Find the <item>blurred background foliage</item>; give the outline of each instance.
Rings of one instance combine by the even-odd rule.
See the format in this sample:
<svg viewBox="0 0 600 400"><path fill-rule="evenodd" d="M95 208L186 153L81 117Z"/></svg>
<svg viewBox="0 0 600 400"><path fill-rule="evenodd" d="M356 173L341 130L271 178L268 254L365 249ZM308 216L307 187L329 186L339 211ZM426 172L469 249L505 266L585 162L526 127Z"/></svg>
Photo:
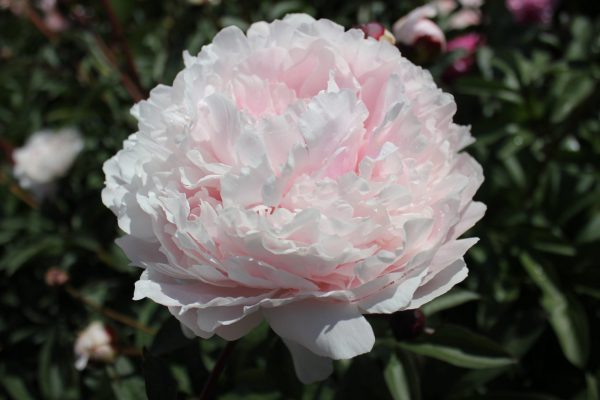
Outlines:
<svg viewBox="0 0 600 400"><path fill-rule="evenodd" d="M449 83L441 79L443 69L451 63L453 54L444 54L427 66L444 89L454 95L458 103L457 122L470 125L477 142L468 149L484 167L486 180L475 198L487 204L488 212L472 233L482 239L466 256L471 275L460 287L422 308L427 329L421 330L422 316L413 314L371 319L378 340L372 353L337 363L334 375L324 383L302 386L295 377L289 354L280 340L264 324L239 341L218 384L218 399L600 399L600 250L600 190L598 169L600 148L600 3L587 0L562 1L550 25L517 25L501 0L488 0L483 7L483 23L474 29L485 36L485 44L477 51L475 68L468 74ZM188 341L165 309L149 301L131 302L133 284L139 275L112 241L119 235L114 216L99 202L103 184L102 163L120 148L124 139L137 128L128 108L157 83L170 84L182 65L181 51L198 52L222 27L232 24L245 28L253 21L276 19L290 12L303 12L337 21L347 27L374 20L390 26L421 2L415 1L280 1L250 0L200 4L184 1L112 0L112 5L129 44L142 91L136 93L136 80L103 2L79 2L67 0L58 2L59 11L68 19L68 28L62 32L40 31L31 18L0 10L0 137L4 152L0 172L0 399L197 399L225 341L218 339ZM85 148L67 178L60 180L58 195L39 203L17 187L11 173L10 149L21 145L36 129L78 126L85 139ZM83 372L75 371L73 347L78 332L93 320L103 320L114 332L119 355L114 363L91 363ZM44 279L50 267L58 267L71 275L68 284L51 288Z"/></svg>

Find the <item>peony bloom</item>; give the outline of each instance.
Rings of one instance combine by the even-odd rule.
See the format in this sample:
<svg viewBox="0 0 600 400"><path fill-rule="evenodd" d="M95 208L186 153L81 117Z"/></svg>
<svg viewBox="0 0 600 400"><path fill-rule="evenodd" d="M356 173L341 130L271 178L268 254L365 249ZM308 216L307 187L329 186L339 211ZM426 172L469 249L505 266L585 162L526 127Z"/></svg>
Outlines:
<svg viewBox="0 0 600 400"><path fill-rule="evenodd" d="M23 188L40 190L57 179L65 175L82 149L84 144L79 132L73 129L63 129L56 132L46 130L38 132L32 135L24 146L15 150L13 154L14 164L14 174Z"/></svg>
<svg viewBox="0 0 600 400"><path fill-rule="evenodd" d="M445 35L438 25L430 19L437 15L437 8L430 4L417 8L405 16L395 22L393 28L393 33L397 41L406 46L416 46L422 43L426 43L440 51L444 51L446 44Z"/></svg>
<svg viewBox="0 0 600 400"><path fill-rule="evenodd" d="M449 41L447 50L448 52L461 51L465 54L453 62L453 63L444 73L444 79L449 80L455 79L469 72L475 63L475 53L479 47L483 42L482 36L476 33L470 33L456 37Z"/></svg>
<svg viewBox="0 0 600 400"><path fill-rule="evenodd" d="M392 44L366 37L359 29L346 30L333 22L298 14L270 23L253 23L246 35L236 27L225 28L195 57L184 52L185 67L170 86L159 85L132 110L140 129L126 140L123 149L105 163L106 186L102 194L104 204L112 209L126 235L117 241L133 263L145 269L135 287L134 300L149 298L165 306L191 332L206 339L215 334L227 340L239 339L265 319L290 349L297 374L304 383L324 379L332 372L332 359L348 359L371 350L375 341L373 330L363 315L417 308L450 289L468 275L462 256L478 239L457 239L483 215L485 207L471 199L483 180L481 165L461 150L472 141L468 128L452 122L456 107L453 97L437 88L430 74L406 60Z"/></svg>
<svg viewBox="0 0 600 400"><path fill-rule="evenodd" d="M506 0L506 6L518 23L525 24L537 23L548 24L551 22L557 4L557 0Z"/></svg>
<svg viewBox="0 0 600 400"><path fill-rule="evenodd" d="M112 362L116 356L116 352L113 346L111 333L101 322L95 321L90 324L79 334L74 347L74 351L77 358L75 365L76 369L83 370L87 365L89 360L105 362Z"/></svg>

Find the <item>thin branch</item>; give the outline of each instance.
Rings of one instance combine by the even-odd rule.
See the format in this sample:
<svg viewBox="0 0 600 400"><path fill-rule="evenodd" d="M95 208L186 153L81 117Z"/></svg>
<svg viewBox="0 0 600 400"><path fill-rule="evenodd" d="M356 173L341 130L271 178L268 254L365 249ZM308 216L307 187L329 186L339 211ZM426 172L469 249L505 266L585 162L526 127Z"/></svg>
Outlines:
<svg viewBox="0 0 600 400"><path fill-rule="evenodd" d="M0 138L0 148L5 157L12 166L14 163L13 154L14 148L11 143L10 143L6 140L2 138Z"/></svg>
<svg viewBox="0 0 600 400"><path fill-rule="evenodd" d="M11 182L10 180L3 171L0 171L0 184L6 184L8 187L10 192L16 197L34 209L38 208L38 204L33 197L23 190L16 184Z"/></svg>
<svg viewBox="0 0 600 400"><path fill-rule="evenodd" d="M35 27L46 37L51 41L54 41L57 37L56 33L49 30L44 22L37 13L30 5L28 1L24 1L24 12L26 16Z"/></svg>
<svg viewBox="0 0 600 400"><path fill-rule="evenodd" d="M210 400L214 398L215 393L214 393L220 376L226 365L226 363L234 348L237 341L229 341L221 352L217 361L210 374L208 379L205 384L199 398L201 400Z"/></svg>
<svg viewBox="0 0 600 400"><path fill-rule="evenodd" d="M93 35L98 46L107 60L111 67L118 72L121 80L126 90L130 96L136 103L140 101L145 99L143 92L133 80L125 73L119 68L116 57L110 48L106 44L100 36L94 33Z"/></svg>
<svg viewBox="0 0 600 400"><path fill-rule="evenodd" d="M111 319L133 328L149 334L155 334L156 330L145 325L139 322L134 319L122 314L119 312L110 308L102 306L87 298L81 293L70 285L66 285L65 289L72 297L98 312Z"/></svg>
<svg viewBox="0 0 600 400"><path fill-rule="evenodd" d="M110 0L102 0L103 7L108 15L113 35L125 57L129 74L132 80L142 93L141 87L142 87L138 73L134 61L130 47L125 37L123 28L115 13Z"/></svg>

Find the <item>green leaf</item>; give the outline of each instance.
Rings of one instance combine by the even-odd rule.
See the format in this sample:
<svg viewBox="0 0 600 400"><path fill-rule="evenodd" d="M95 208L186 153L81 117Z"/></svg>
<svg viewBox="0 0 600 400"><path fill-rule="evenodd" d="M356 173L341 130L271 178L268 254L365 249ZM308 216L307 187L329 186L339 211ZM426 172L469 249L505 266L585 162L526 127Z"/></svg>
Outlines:
<svg viewBox="0 0 600 400"><path fill-rule="evenodd" d="M592 95L596 89L596 82L594 78L581 74L569 74L558 77L553 92L556 97L554 101L554 106L551 118L551 123L559 123L567 119L574 109L575 109Z"/></svg>
<svg viewBox="0 0 600 400"><path fill-rule="evenodd" d="M586 375L586 400L600 400L600 383L596 376L592 374L588 373Z"/></svg>
<svg viewBox="0 0 600 400"><path fill-rule="evenodd" d="M540 303L547 313L549 321L557 337L565 357L575 366L582 368L586 365L589 354L589 330L586 313L574 296L563 291L559 287L549 267L543 266L537 262L527 253L523 253L519 259L532 280L539 287L542 292Z"/></svg>
<svg viewBox="0 0 600 400"><path fill-rule="evenodd" d="M549 395L545 394L533 393L511 392L502 392L500 393L493 393L482 395L478 395L466 397L461 398L464 400L559 400L559 398Z"/></svg>
<svg viewBox="0 0 600 400"><path fill-rule="evenodd" d="M173 378L169 369L162 360L154 356L151 352L144 350L143 367L147 395L149 400L164 400L177 399L177 387L176 382Z"/></svg>
<svg viewBox="0 0 600 400"><path fill-rule="evenodd" d="M2 259L0 263L0 268L6 271L7 275L11 275L31 260L47 250L56 250L62 245L60 238L53 236L47 236L35 242L13 248L5 253L7 254Z"/></svg>
<svg viewBox="0 0 600 400"><path fill-rule="evenodd" d="M435 330L433 334L424 336L414 341L408 342L397 342L396 346L415 353L437 359L460 367L476 369L497 368L513 364L517 361L499 345L492 340L463 328L456 326L447 325Z"/></svg>
<svg viewBox="0 0 600 400"><path fill-rule="evenodd" d="M11 375L8 375L0 377L0 382L2 386L13 400L32 400L34 399L28 390L25 384L22 379L16 376Z"/></svg>
<svg viewBox="0 0 600 400"><path fill-rule="evenodd" d="M300 12L303 10L304 6L303 2L298 1L294 0L289 0L287 1L277 2L272 5L269 10L269 19L274 19L281 18L287 14L295 12Z"/></svg>
<svg viewBox="0 0 600 400"><path fill-rule="evenodd" d="M480 295L474 292L458 288L454 288L449 292L439 297L424 305L421 309L426 316L430 316L438 312L448 309L453 308L468 302L480 299Z"/></svg>
<svg viewBox="0 0 600 400"><path fill-rule="evenodd" d="M55 331L51 331L47 334L45 342L39 355L38 372L38 379L41 391L44 397L48 399L61 399L61 395L63 391L63 384L61 378L58 364L56 364L53 354L56 340L55 339Z"/></svg>
<svg viewBox="0 0 600 400"><path fill-rule="evenodd" d="M388 388L394 400L416 400L420 398L419 381L416 367L412 362L411 364L409 358L405 353L400 359L396 354L392 354L384 370L384 378Z"/></svg>

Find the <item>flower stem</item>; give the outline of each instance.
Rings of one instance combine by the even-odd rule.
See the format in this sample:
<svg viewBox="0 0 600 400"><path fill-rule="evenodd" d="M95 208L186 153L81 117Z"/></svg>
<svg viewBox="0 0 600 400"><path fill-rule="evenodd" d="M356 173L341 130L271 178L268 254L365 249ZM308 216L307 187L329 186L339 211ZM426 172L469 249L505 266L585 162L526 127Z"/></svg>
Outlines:
<svg viewBox="0 0 600 400"><path fill-rule="evenodd" d="M237 341L228 341L226 345L220 354L204 386L199 398L201 400L210 400L214 398L214 394L219 377L226 365L226 363L234 348Z"/></svg>
<svg viewBox="0 0 600 400"><path fill-rule="evenodd" d="M102 5L106 12L112 29L112 33L122 52L125 58L129 75L137 88L141 93L145 95L141 89L141 85L138 72L134 62L133 56L129 45L125 37L123 27L115 13L110 0L102 0Z"/></svg>
<svg viewBox="0 0 600 400"><path fill-rule="evenodd" d="M104 307L87 298L81 293L70 285L66 285L65 289L72 297L98 312L109 318L136 329L149 334L155 334L156 330L141 323L136 320L107 307Z"/></svg>
<svg viewBox="0 0 600 400"><path fill-rule="evenodd" d="M37 209L38 205L35 200L29 194L24 191L16 184L12 183L3 171L0 171L0 186L5 184L8 186L9 190L13 195L19 199L24 202L33 209Z"/></svg>
<svg viewBox="0 0 600 400"><path fill-rule="evenodd" d="M37 13L31 6L28 1L24 1L24 13L28 20L37 28L39 32L43 34L48 40L53 41L57 38L56 34L47 28L46 24L44 22Z"/></svg>

